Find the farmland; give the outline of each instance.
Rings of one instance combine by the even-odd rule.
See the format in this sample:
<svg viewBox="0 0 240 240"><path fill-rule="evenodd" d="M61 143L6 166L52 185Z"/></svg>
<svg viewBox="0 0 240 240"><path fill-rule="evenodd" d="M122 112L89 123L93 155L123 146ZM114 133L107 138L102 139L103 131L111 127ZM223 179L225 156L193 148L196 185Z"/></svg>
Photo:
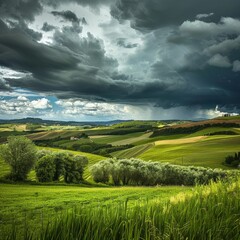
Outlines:
<svg viewBox="0 0 240 240"><path fill-rule="evenodd" d="M0 139L2 143L6 142L7 137L11 135L23 135L31 139L37 146L38 150L47 150L51 152L63 152L88 157L88 164L83 175L84 181L79 184L67 184L63 182L41 183L37 181L34 169L29 173L26 183L10 183L3 178L10 172L10 167L0 158L0 190L1 206L0 210L1 232L5 236L11 232L13 222L17 227L18 236L23 235L26 223L29 229L44 229L48 221L54 221L61 216L65 216L70 211L74 211L90 209L97 209L105 207L111 212L118 204L119 210L126 201L128 205L128 211L131 211L132 207L144 206L148 209L157 202L159 206L163 206L176 196L185 196L185 194L193 194L198 191L196 187L172 186L140 187L115 187L94 182L89 169L95 164L103 160L113 157L121 159L139 158L145 161L169 163L178 165L191 166L199 166L212 168L233 169L223 164L225 157L239 151L240 141L240 127L237 120L232 118L224 122L224 119L208 121L206 127L201 127L206 123L177 122L161 122L157 121L145 122L138 121L134 125L134 121L108 126L90 126L86 128L79 126L54 126L41 125L34 129L33 125L30 131L28 126L23 124L3 124L0 128ZM232 125L223 125L230 121ZM167 129L161 134L162 129Z"/></svg>

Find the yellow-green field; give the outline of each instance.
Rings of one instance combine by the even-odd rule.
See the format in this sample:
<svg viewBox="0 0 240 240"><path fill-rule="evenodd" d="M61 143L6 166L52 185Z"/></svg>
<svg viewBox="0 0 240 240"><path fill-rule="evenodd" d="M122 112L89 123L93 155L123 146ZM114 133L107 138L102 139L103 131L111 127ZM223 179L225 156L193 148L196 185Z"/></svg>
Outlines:
<svg viewBox="0 0 240 240"><path fill-rule="evenodd" d="M227 168L223 164L225 157L239 151L240 149L240 136L222 136L211 136L198 140L200 141L186 143L182 143L180 138L178 144L176 140L174 144L166 144L155 146L137 157L141 158L139 159L148 160L166 162L173 163L171 164L192 165L201 166L215 168Z"/></svg>
<svg viewBox="0 0 240 240"><path fill-rule="evenodd" d="M74 185L76 186L51 186L20 185L0 184L0 197L1 201L0 212L0 235L3 236L10 233L13 225L20 228L24 228L24 222L27 221L31 228L38 229L45 225L47 221L54 220L58 216L65 213L70 210L76 208L86 206L85 208L102 207L116 203L122 204L126 199L129 204L138 204L142 201L143 202L159 199L163 203L169 200L171 196L174 196L181 192L190 192L191 188L185 187L129 187L107 188L85 187Z"/></svg>

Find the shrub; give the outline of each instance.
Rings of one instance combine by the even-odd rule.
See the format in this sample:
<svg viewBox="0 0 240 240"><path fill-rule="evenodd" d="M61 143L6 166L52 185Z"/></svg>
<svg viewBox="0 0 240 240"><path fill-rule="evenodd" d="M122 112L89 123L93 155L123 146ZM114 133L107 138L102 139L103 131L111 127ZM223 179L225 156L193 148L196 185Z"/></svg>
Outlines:
<svg viewBox="0 0 240 240"><path fill-rule="evenodd" d="M225 163L232 166L233 167L238 167L240 164L240 152L236 153L233 154L235 155L230 155L225 158Z"/></svg>
<svg viewBox="0 0 240 240"><path fill-rule="evenodd" d="M39 151L38 156L42 157L38 160L38 162L36 168L37 177L40 182L59 181L60 177L64 177L64 181L67 183L78 183L83 180L83 175L84 169L87 165L88 163L88 159L84 156L74 155L62 152L53 153L49 151Z"/></svg>
<svg viewBox="0 0 240 240"><path fill-rule="evenodd" d="M109 160L104 160L96 164L91 167L91 173L95 182L109 183L113 183L115 185L133 185L137 186L141 185L148 186L153 186L158 184L171 185L195 185L196 183L203 184L207 184L211 180L215 181L221 178L226 178L227 172L222 170L205 168L201 167L194 167L180 166L163 163L155 162L147 162L136 159L124 159L120 160L114 159L107 159Z"/></svg>
<svg viewBox="0 0 240 240"><path fill-rule="evenodd" d="M49 182L53 181L53 178L56 170L56 166L54 160L54 156L52 155L48 155L44 156L39 160L38 161L35 168L37 178L39 181L40 182Z"/></svg>
<svg viewBox="0 0 240 240"><path fill-rule="evenodd" d="M23 136L10 136L7 140L8 143L0 147L0 155L3 160L10 165L11 169L10 178L15 181L22 181L26 179L28 174L33 167L36 161L36 150L35 146L30 139L27 138Z"/></svg>
<svg viewBox="0 0 240 240"><path fill-rule="evenodd" d="M67 158L67 154L63 153L57 153L55 154L54 155L54 161L55 167L55 171L53 179L55 181L59 181L60 176L63 176L65 173L65 159Z"/></svg>
<svg viewBox="0 0 240 240"><path fill-rule="evenodd" d="M79 156L75 156L75 157L69 154L65 159L65 166L64 181L67 183L78 183L82 181L83 179L84 166L85 167L87 165L88 161L86 157Z"/></svg>

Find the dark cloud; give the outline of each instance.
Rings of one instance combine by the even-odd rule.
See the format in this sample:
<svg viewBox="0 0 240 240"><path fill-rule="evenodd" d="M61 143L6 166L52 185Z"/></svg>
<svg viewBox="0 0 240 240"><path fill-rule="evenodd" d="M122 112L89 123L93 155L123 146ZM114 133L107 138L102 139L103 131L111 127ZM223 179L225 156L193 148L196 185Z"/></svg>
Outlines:
<svg viewBox="0 0 240 240"><path fill-rule="evenodd" d="M87 25L87 22L85 18L83 17L81 21L83 25Z"/></svg>
<svg viewBox="0 0 240 240"><path fill-rule="evenodd" d="M194 20L198 14L206 14L215 13L211 17L211 21L218 22L220 18L226 16L230 16L234 18L239 18L240 14L239 10L240 8L240 0L222 0L220 4L218 0L201 0L203 1L183 0L179 1L173 0L131 0L133 1L125 0L117 0L116 4L112 4L111 12L112 16L120 21L127 20L131 20L131 26L136 29L143 30L150 30L157 29L161 27L173 25L178 25L187 20Z"/></svg>
<svg viewBox="0 0 240 240"><path fill-rule="evenodd" d="M135 48L139 45L136 43L129 43L128 44L127 39L123 38L118 38L117 41L117 45L121 47L128 48Z"/></svg>
<svg viewBox="0 0 240 240"><path fill-rule="evenodd" d="M35 31L34 30L29 28L28 25L23 21L21 20L17 22L8 21L8 22L12 28L12 31L18 32L22 32L24 33L34 40L39 41L40 41L42 37L42 33Z"/></svg>
<svg viewBox="0 0 240 240"><path fill-rule="evenodd" d="M94 37L92 34L88 33L86 38L80 37L79 34L78 28L70 27L63 27L61 31L55 31L54 37L53 37L55 44L55 45L59 45L63 46L69 50L72 51L73 54L77 54L83 58L85 63L90 66L101 68L101 70L109 72L114 71L118 64L116 60L112 58L106 57L104 48L103 43L102 41Z"/></svg>
<svg viewBox="0 0 240 240"><path fill-rule="evenodd" d="M115 2L115 0L41 0L43 3L54 7L58 7L61 4L66 4L72 2L72 3L76 3L83 6L90 6L94 8L96 8L102 5L107 5L111 4Z"/></svg>
<svg viewBox="0 0 240 240"><path fill-rule="evenodd" d="M77 64L75 58L71 54L67 52L62 50L61 48L57 49L35 42L22 32L18 31L14 29L6 29L8 30L0 35L0 49L1 53L0 58L0 65L13 69L21 71L34 72L40 72L44 70L50 71L54 69L64 70L68 69L72 67L72 65Z"/></svg>
<svg viewBox="0 0 240 240"><path fill-rule="evenodd" d="M0 76L0 91L10 91L11 89L10 85L8 84L4 78Z"/></svg>
<svg viewBox="0 0 240 240"><path fill-rule="evenodd" d="M62 12L57 11L53 11L51 12L54 16L58 16L63 18L64 19L68 21L75 22L79 22L80 20L76 15L76 14L69 10L65 10L67 11L60 11Z"/></svg>
<svg viewBox="0 0 240 240"><path fill-rule="evenodd" d="M52 41L50 46L38 43L40 36L34 29L30 29L25 21L18 21L12 24L10 29L5 23L0 21L0 65L18 71L25 72L27 76L20 78L5 79L0 82L0 87L7 89L8 83L13 87L19 87L55 95L61 98L83 98L93 100L137 104L153 103L157 106L165 108L184 106L199 106L203 108L211 108L219 105L224 107L231 106L240 106L239 94L240 90L239 75L240 71L239 20L233 18L237 13L238 2L231 0L223 0L220 5L214 0L207 5L205 0L193 4L191 0L175 1L171 0L147 1L119 1L112 9L112 15L120 20L129 19L133 27L142 30L152 30L141 35L141 44L137 45L131 37L126 34L122 34L123 38L112 38L115 45L126 48L133 48L138 46L137 51L126 57L126 66L118 66L118 61L114 58L107 55L103 41L90 33L83 37L82 32L84 21L71 11L54 11L53 14L71 22L72 25L55 28ZM83 5L100 6L111 1L72 1ZM48 23L44 23L45 30L54 30ZM57 1L49 1L48 4L55 5ZM225 9L225 17L219 20ZM65 1L58 1L59 3L68 3ZM119 72L117 68L126 70ZM214 15L206 16L210 13Z"/></svg>
<svg viewBox="0 0 240 240"><path fill-rule="evenodd" d="M1 18L10 18L18 20L22 20L33 21L36 15L37 15L42 12L42 6L39 1L39 0L0 0L0 14Z"/></svg>
<svg viewBox="0 0 240 240"><path fill-rule="evenodd" d="M55 26L49 24L46 22L45 22L42 27L41 30L46 31L44 32L48 32L53 30L57 27L53 27Z"/></svg>
<svg viewBox="0 0 240 240"><path fill-rule="evenodd" d="M131 76L125 74L121 74L117 72L113 73L114 74L110 77L114 80L126 80L124 81L129 80L133 79L132 78Z"/></svg>

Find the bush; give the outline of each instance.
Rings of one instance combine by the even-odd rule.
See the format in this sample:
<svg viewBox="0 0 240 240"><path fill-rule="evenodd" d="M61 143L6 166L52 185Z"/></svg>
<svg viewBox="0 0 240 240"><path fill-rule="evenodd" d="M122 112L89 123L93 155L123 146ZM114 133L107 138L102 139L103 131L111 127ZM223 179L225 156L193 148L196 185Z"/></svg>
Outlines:
<svg viewBox="0 0 240 240"><path fill-rule="evenodd" d="M83 175L84 169L87 165L88 164L88 160L85 156L74 155L62 152L52 153L48 151L39 151L38 156L42 156L41 157L38 161L36 168L36 174L39 181L42 182L59 181L60 177L62 176L63 177L65 182L68 183L78 183L82 181L83 179Z"/></svg>
<svg viewBox="0 0 240 240"><path fill-rule="evenodd" d="M37 179L38 177L39 182L49 182L53 181L53 178L55 174L56 170L56 166L54 160L54 156L52 155L45 155L47 156L43 156L37 163L35 168Z"/></svg>
<svg viewBox="0 0 240 240"><path fill-rule="evenodd" d="M0 149L0 155L3 160L10 165L11 169L10 178L15 181L21 181L26 180L27 176L27 175L33 167L36 161L36 150L35 146L30 139L27 138L23 136L11 136L7 138L8 143L6 144L1 146Z"/></svg>
<svg viewBox="0 0 240 240"><path fill-rule="evenodd" d="M65 166L64 181L67 183L78 183L82 181L83 179L84 166L85 167L87 165L88 161L86 157L78 156L76 156L68 155L66 159L65 157Z"/></svg>
<svg viewBox="0 0 240 240"><path fill-rule="evenodd" d="M56 153L55 155L54 153L54 158L55 170L56 168L53 179L55 181L59 181L60 176L63 176L65 173L65 159L67 158L67 154L63 153Z"/></svg>
<svg viewBox="0 0 240 240"><path fill-rule="evenodd" d="M234 167L238 167L240 164L240 152L236 153L234 155L230 155L225 158L225 162L226 164L231 166Z"/></svg>
<svg viewBox="0 0 240 240"><path fill-rule="evenodd" d="M205 168L201 167L194 167L180 166L163 163L155 162L147 162L136 159L124 159L120 160L114 159L107 159L109 160L104 160L96 164L91 167L91 173L95 182L110 183L117 185L151 186L164 184L165 185L195 185L196 183L203 184L207 184L211 180L215 181L221 178L226 178L227 172L222 170Z"/></svg>

